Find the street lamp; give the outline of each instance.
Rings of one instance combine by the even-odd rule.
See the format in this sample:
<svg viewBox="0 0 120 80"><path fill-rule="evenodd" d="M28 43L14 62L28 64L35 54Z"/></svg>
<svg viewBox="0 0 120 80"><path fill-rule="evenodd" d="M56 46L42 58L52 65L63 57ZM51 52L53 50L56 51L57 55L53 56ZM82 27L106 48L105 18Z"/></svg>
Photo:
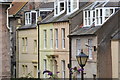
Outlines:
<svg viewBox="0 0 120 80"><path fill-rule="evenodd" d="M82 49L80 54L76 56L78 63L80 66L82 70L81 73L81 80L84 80L83 73L84 68L83 68L85 65L87 61L88 57L87 55L83 53L83 51Z"/></svg>

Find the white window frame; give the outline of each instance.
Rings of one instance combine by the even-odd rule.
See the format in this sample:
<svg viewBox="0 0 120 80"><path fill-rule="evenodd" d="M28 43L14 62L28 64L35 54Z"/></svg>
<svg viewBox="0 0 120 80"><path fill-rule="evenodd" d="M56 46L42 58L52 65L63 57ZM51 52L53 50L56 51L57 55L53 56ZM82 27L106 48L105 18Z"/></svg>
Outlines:
<svg viewBox="0 0 120 80"><path fill-rule="evenodd" d="M58 48L58 29L56 27L55 32L55 46L57 50Z"/></svg>
<svg viewBox="0 0 120 80"><path fill-rule="evenodd" d="M81 51L81 39L76 39L76 52L77 54L75 55L79 55Z"/></svg>
<svg viewBox="0 0 120 80"><path fill-rule="evenodd" d="M115 13L115 9L119 7L98 7L100 8L96 8L93 10L84 10L83 13L83 19L84 23L83 21L84 25L83 27L89 27L94 24L95 26L99 26L103 24ZM105 17L105 11L106 9L110 9L108 10L113 9L113 13L111 15L110 14L106 20ZM90 20L91 20L89 25L88 22L89 24L88 19L89 19L88 15L88 11L90 11ZM93 16L93 12L95 11L95 17ZM100 10L102 10L102 16L99 14L101 13ZM85 17L85 13L87 13L87 17ZM98 13L97 15L97 11L98 9ZM87 19L87 23L86 21ZM94 22L93 20L94 19Z"/></svg>
<svg viewBox="0 0 120 80"><path fill-rule="evenodd" d="M52 50L53 46L53 29L50 29L50 47Z"/></svg>
<svg viewBox="0 0 120 80"><path fill-rule="evenodd" d="M25 12L25 25L32 24L32 13L36 13L36 24L37 22L37 11L31 11L29 12ZM28 16L26 16L27 13ZM29 16L29 14L30 14L30 15Z"/></svg>
<svg viewBox="0 0 120 80"><path fill-rule="evenodd" d="M63 28L61 29L62 33L61 36L62 34L62 49L65 49L65 45L66 47L65 42L65 37L66 39L65 35L66 37L65 32L65 28Z"/></svg>
<svg viewBox="0 0 120 80"><path fill-rule="evenodd" d="M89 45L88 50L89 58L90 60L93 59L93 55L92 50L93 52L92 48L93 44L93 40L92 39L88 39L88 47Z"/></svg>
<svg viewBox="0 0 120 80"><path fill-rule="evenodd" d="M67 15L69 15L73 13L79 9L79 0L77 0L77 8L75 9L73 9L73 3L74 5L73 1L75 0L67 0ZM70 7L70 13L69 10L69 5ZM70 6L69 4L70 1Z"/></svg>
<svg viewBox="0 0 120 80"><path fill-rule="evenodd" d="M58 16L64 13L66 9L66 3L65 0L60 1L60 0L57 0L54 2L54 16ZM60 3L64 3L64 10L60 11ZM57 6L57 11L56 11L56 6ZM56 13L57 12L57 13Z"/></svg>
<svg viewBox="0 0 120 80"><path fill-rule="evenodd" d="M62 78L65 78L66 75L64 74L66 73L65 68L66 70L65 64L65 60L61 60L62 69L61 67L62 74L61 72L62 76Z"/></svg>
<svg viewBox="0 0 120 80"><path fill-rule="evenodd" d="M43 59L44 63L44 71L47 70L47 60L45 59ZM46 76L48 75L44 74L44 78L48 77Z"/></svg>
<svg viewBox="0 0 120 80"><path fill-rule="evenodd" d="M43 30L44 34L44 49L48 48L47 47L47 30L45 30L47 29Z"/></svg>

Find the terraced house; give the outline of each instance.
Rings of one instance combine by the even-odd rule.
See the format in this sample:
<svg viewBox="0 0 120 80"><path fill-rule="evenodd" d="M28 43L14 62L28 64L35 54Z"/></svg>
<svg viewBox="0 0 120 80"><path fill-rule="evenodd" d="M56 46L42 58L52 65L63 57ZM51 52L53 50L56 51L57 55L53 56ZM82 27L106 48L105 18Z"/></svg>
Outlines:
<svg viewBox="0 0 120 80"><path fill-rule="evenodd" d="M72 32L78 28L81 23L81 22L78 21L81 20L81 17L83 13L81 12L82 10L83 9L91 3L87 2L80 2L79 4L79 0L73 0L65 1L67 0L59 1L61 0L56 0L54 3L54 12L52 13L44 19L43 20L38 22L39 31L40 33L39 40L38 40L40 43L40 47L39 51L40 55L40 70L41 72L40 76L41 78L45 78L50 77L45 74L42 74L43 71L45 70L49 70L56 74L56 72L61 72L57 74L59 78L69 78L69 69L71 64L69 62L69 58L72 58L70 57L69 56L69 50L70 52L69 45L69 38L67 36Z"/></svg>

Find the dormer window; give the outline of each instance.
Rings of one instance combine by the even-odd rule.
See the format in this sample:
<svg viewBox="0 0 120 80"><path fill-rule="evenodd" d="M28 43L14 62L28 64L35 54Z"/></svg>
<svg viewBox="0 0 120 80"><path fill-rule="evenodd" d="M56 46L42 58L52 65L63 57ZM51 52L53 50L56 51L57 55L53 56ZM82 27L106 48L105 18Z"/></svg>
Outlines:
<svg viewBox="0 0 120 80"><path fill-rule="evenodd" d="M52 12L52 9L47 9L49 10L45 9L43 11L41 8L39 11L39 15L41 18L42 19L43 19L49 14Z"/></svg>
<svg viewBox="0 0 120 80"><path fill-rule="evenodd" d="M67 14L70 14L74 12L79 9L79 0L67 0Z"/></svg>
<svg viewBox="0 0 120 80"><path fill-rule="evenodd" d="M30 24L35 24L37 21L37 12L35 11L29 11L31 12L26 12L25 15L25 25Z"/></svg>
<svg viewBox="0 0 120 80"><path fill-rule="evenodd" d="M114 7L98 7L100 8L96 8L93 10L85 10L83 14L84 14L84 25L85 27L89 26L89 27L93 25L96 26L97 26L101 25L115 13L115 9L117 8Z"/></svg>
<svg viewBox="0 0 120 80"><path fill-rule="evenodd" d="M96 12L95 25L96 26L102 25L105 21L111 17L115 12L115 8L109 7L104 7L100 8L96 8L95 10Z"/></svg>
<svg viewBox="0 0 120 80"><path fill-rule="evenodd" d="M66 7L65 2L65 0L56 0L54 4L54 15L57 16L63 13L64 13L66 8L64 7Z"/></svg>

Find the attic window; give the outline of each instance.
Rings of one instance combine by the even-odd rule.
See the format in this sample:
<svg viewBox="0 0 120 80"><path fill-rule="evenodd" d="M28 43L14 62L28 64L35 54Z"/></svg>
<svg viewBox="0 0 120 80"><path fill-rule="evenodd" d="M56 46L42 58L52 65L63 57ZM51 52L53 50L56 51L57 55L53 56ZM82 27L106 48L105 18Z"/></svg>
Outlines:
<svg viewBox="0 0 120 80"><path fill-rule="evenodd" d="M31 12L26 12L25 15L25 25L30 24L35 24L37 21L37 12L35 11L29 11Z"/></svg>
<svg viewBox="0 0 120 80"><path fill-rule="evenodd" d="M67 0L67 14L70 14L74 12L79 9L79 0Z"/></svg>
<svg viewBox="0 0 120 80"><path fill-rule="evenodd" d="M55 10L54 15L57 16L65 12L65 0L56 0L54 4L54 12Z"/></svg>
<svg viewBox="0 0 120 80"><path fill-rule="evenodd" d="M42 18L40 19L44 19L49 13L51 13L52 10L39 10L39 16Z"/></svg>
<svg viewBox="0 0 120 80"><path fill-rule="evenodd" d="M93 25L98 26L103 24L106 20L110 18L110 16L112 16L113 15L115 11L115 6L114 8L112 7L101 7L103 8L100 7L98 8L93 9L95 10L85 10L83 14L84 14L84 26L92 26Z"/></svg>

